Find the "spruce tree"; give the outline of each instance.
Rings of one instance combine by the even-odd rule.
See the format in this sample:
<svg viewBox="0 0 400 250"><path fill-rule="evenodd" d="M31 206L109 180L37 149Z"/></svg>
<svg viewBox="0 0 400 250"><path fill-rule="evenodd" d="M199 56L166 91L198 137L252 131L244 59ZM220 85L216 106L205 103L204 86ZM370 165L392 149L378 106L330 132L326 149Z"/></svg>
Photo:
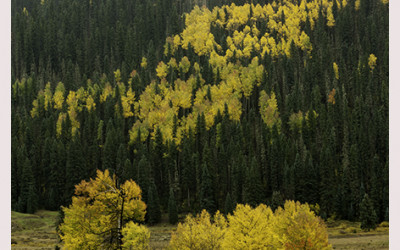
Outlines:
<svg viewBox="0 0 400 250"><path fill-rule="evenodd" d="M17 209L19 212L28 213L33 213L37 210L38 206L38 198L37 191L35 186L35 182L32 170L31 164L28 158L26 158L23 165L23 169L21 179L21 189L20 194L17 205Z"/></svg>
<svg viewBox="0 0 400 250"><path fill-rule="evenodd" d="M370 229L375 229L377 225L377 217L372 203L370 199L366 193L360 205L360 211L361 229L365 230L370 231Z"/></svg>
<svg viewBox="0 0 400 250"><path fill-rule="evenodd" d="M210 175L206 164L203 164L202 172L201 185L201 192L200 203L201 209L205 209L206 210L211 214L213 214L216 210L216 205L214 195L214 191L212 183L212 178Z"/></svg>
<svg viewBox="0 0 400 250"><path fill-rule="evenodd" d="M171 224L176 224L178 221L178 213L173 189L171 187L170 191L168 204L168 208L169 222Z"/></svg>
<svg viewBox="0 0 400 250"><path fill-rule="evenodd" d="M235 207L234 202L233 202L230 194L229 192L226 196L225 203L225 207L224 209L225 215L229 214L233 214L232 213Z"/></svg>
<svg viewBox="0 0 400 250"><path fill-rule="evenodd" d="M263 191L261 179L257 163L255 157L253 157L250 167L246 170L244 193L243 198L245 202L246 203L254 207L258 206L260 204L259 203L263 202Z"/></svg>
<svg viewBox="0 0 400 250"><path fill-rule="evenodd" d="M152 225L160 222L161 218L161 213L159 199L158 194L154 181L151 181L151 182L148 189L148 197L147 208L147 212L146 217L147 215L147 221Z"/></svg>

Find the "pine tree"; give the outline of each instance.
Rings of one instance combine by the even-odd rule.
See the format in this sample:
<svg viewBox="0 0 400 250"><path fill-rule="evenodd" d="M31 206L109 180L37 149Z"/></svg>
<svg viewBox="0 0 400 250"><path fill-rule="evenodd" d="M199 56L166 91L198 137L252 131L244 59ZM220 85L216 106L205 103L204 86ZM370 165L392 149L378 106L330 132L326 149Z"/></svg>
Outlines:
<svg viewBox="0 0 400 250"><path fill-rule="evenodd" d="M367 194L365 194L363 199L360 205L360 211L361 229L363 229L369 231L376 228L377 218L373 205Z"/></svg>
<svg viewBox="0 0 400 250"><path fill-rule="evenodd" d="M235 206L232 200L230 193L229 192L226 196L225 202L225 206L224 211L226 215L231 214L232 214L233 210L234 210Z"/></svg>
<svg viewBox="0 0 400 250"><path fill-rule="evenodd" d="M168 208L169 222L171 224L176 224L178 221L178 213L173 189L171 187L170 191L168 204Z"/></svg>
<svg viewBox="0 0 400 250"><path fill-rule="evenodd" d="M255 157L254 156L251 162L250 168L247 169L245 179L244 198L243 196L245 203L246 203L254 207L255 207L260 204L263 200L263 190L261 180L261 178L258 167Z"/></svg>
<svg viewBox="0 0 400 250"><path fill-rule="evenodd" d="M28 158L26 158L24 162L22 174L21 179L21 189L20 194L17 205L17 210L24 213L33 213L37 210L38 206L38 198L37 191L35 186L35 182L32 170L31 164Z"/></svg>
<svg viewBox="0 0 400 250"><path fill-rule="evenodd" d="M216 210L216 204L214 196L214 191L212 182L212 178L210 175L206 164L203 164L202 170L201 185L201 190L200 205L201 209L205 209L206 210L211 214L213 214Z"/></svg>
<svg viewBox="0 0 400 250"><path fill-rule="evenodd" d="M157 190L155 185L153 181L151 181L151 182L148 189L148 197L147 208L147 212L146 217L147 215L147 221L152 225L160 222L161 218L161 213L159 199Z"/></svg>
<svg viewBox="0 0 400 250"><path fill-rule="evenodd" d="M148 193L149 181L149 171L150 165L145 156L143 154L138 164L137 181L138 185L141 187L143 196L143 200L146 204L148 201L148 196L147 198Z"/></svg>

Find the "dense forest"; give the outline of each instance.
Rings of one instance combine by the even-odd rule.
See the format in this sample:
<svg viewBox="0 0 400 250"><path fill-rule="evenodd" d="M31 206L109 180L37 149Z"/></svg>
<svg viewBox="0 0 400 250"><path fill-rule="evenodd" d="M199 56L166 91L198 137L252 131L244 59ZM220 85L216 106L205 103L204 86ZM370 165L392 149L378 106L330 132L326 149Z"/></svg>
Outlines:
<svg viewBox="0 0 400 250"><path fill-rule="evenodd" d="M75 185L96 176L96 169L107 170L119 176L118 183L132 179L142 188L144 201L148 207L146 219L150 224L159 222L161 212L168 212L168 203L175 203L179 213L207 211L230 211L238 202L255 207L262 202L276 209L289 199L320 206L321 218L338 218L356 221L360 219L360 206L366 193L370 199L379 221L388 220L389 194L389 74L389 0L253 0L139 0L12 0L12 105L12 210L31 213L39 209L57 210L70 204Z"/></svg>

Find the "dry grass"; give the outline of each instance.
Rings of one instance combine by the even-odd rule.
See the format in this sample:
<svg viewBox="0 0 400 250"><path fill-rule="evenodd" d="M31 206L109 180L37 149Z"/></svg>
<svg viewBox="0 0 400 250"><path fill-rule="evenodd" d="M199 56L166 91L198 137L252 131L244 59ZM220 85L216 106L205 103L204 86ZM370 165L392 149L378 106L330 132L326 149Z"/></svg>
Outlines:
<svg viewBox="0 0 400 250"><path fill-rule="evenodd" d="M334 249L389 249L389 228L387 222L380 225L374 230L368 231L364 231L360 229L360 222L338 221L333 222L335 223L330 224L328 228L329 236L329 241L332 245Z"/></svg>
<svg viewBox="0 0 400 250"><path fill-rule="evenodd" d="M56 245L60 245L59 243L59 239L55 230L58 217L58 212L46 211L39 211L34 214L25 214L12 211L11 218L11 233L12 249L54 249Z"/></svg>

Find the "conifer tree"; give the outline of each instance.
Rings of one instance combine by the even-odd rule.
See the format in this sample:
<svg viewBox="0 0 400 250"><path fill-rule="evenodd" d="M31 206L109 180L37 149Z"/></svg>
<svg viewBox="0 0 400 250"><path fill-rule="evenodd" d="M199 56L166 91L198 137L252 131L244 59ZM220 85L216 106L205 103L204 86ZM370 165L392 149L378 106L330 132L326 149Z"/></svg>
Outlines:
<svg viewBox="0 0 400 250"><path fill-rule="evenodd" d="M361 229L363 229L369 231L376 228L377 218L373 205L368 195L369 194L365 194L363 199L360 205L360 211Z"/></svg>
<svg viewBox="0 0 400 250"><path fill-rule="evenodd" d="M31 164L28 158L26 158L23 164L23 169L21 179L21 186L20 195L18 200L17 207L18 211L25 213L33 213L37 210L38 206L38 197L33 174Z"/></svg>
<svg viewBox="0 0 400 250"><path fill-rule="evenodd" d="M246 170L244 194L243 196L245 203L246 203L254 207L255 207L260 204L263 200L263 191L260 174L259 171L255 157L253 157L250 167Z"/></svg>
<svg viewBox="0 0 400 250"><path fill-rule="evenodd" d="M161 219L161 215L160 206L158 194L156 187L153 181L152 180L148 189L148 197L147 208L147 212L146 217L147 215L147 221L152 225L158 223Z"/></svg>
<svg viewBox="0 0 400 250"><path fill-rule="evenodd" d="M216 204L214 196L214 191L212 182L212 178L209 173L207 166L204 162L202 166L201 188L200 201L200 205L201 209L206 209L209 213L213 214L216 210Z"/></svg>
<svg viewBox="0 0 400 250"><path fill-rule="evenodd" d="M178 213L175 198L173 189L171 187L170 191L168 203L168 209L169 223L172 224L176 224L178 221Z"/></svg>
<svg viewBox="0 0 400 250"><path fill-rule="evenodd" d="M224 211L226 215L229 214L231 214L233 211L235 206L232 200L230 193L229 192L226 196L225 203Z"/></svg>

